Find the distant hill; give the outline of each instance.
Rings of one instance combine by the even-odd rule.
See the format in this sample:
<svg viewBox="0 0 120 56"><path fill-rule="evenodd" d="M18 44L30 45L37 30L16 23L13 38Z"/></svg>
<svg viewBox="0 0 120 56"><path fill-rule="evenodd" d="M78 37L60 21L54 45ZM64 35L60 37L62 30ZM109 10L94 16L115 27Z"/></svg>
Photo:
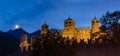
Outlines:
<svg viewBox="0 0 120 56"><path fill-rule="evenodd" d="M30 52L20 52L20 50L19 49L20 47L19 47L19 41L20 41L21 34L28 34L28 40L30 42L31 38L33 35L39 35L40 34L40 30L38 30L32 33L29 33L25 31L24 29L20 28L19 29L15 29L15 30L10 30L8 32L4 33L3 32L0 33L0 35L2 37L2 39L0 38L0 43L2 41L2 44L4 46L0 47L1 49L0 50L5 50L5 51L0 51L0 53L3 53L3 54L0 54L0 56L5 56L3 54L7 54L8 56L30 56L31 53ZM9 51L6 50L7 48L12 47L12 48L10 48L10 50ZM13 52L11 52L12 50L15 50ZM11 53L8 52L10 51ZM9 45L11 45L10 47ZM4 44L4 43L6 43ZM8 40L8 41L7 41ZM7 45L8 44L8 45ZM15 52L14 52L15 51Z"/></svg>
<svg viewBox="0 0 120 56"><path fill-rule="evenodd" d="M35 35L39 35L40 34L40 30L34 31L36 32L30 33L26 32L24 29L20 28L19 29L11 30L10 30L7 32L6 33L11 35L17 38L18 39L20 39L22 33L23 34L28 34L28 40L30 41L32 36Z"/></svg>
<svg viewBox="0 0 120 56"><path fill-rule="evenodd" d="M20 39L22 33L23 34L28 34L26 31L21 28L13 30L9 30L8 32L5 33L7 33L19 39Z"/></svg>
<svg viewBox="0 0 120 56"><path fill-rule="evenodd" d="M40 30L38 30L32 33L29 33L29 38L30 38L34 35L39 35L40 34Z"/></svg>
<svg viewBox="0 0 120 56"><path fill-rule="evenodd" d="M40 30L38 30L34 32L33 31L32 35L38 35L42 32Z"/></svg>
<svg viewBox="0 0 120 56"><path fill-rule="evenodd" d="M5 56L7 54L17 51L19 47L19 40L13 36L6 33L0 31L0 56Z"/></svg>

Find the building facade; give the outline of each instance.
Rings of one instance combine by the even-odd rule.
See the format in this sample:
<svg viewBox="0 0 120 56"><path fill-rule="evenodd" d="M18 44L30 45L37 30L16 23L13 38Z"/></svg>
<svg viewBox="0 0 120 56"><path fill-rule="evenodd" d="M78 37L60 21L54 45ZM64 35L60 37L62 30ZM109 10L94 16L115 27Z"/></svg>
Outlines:
<svg viewBox="0 0 120 56"><path fill-rule="evenodd" d="M89 39L95 40L95 38L98 38L100 33L100 24L99 20L95 17L91 20L91 27L84 27L76 28L75 23L75 21L71 18L69 17L68 19L64 20L64 28L61 32L62 34L61 35L65 38L69 38L70 39L74 38L77 39L77 42L80 42L80 40L84 40L87 44L88 40ZM41 31L41 35L45 35L47 33L49 29L48 30L48 26L46 23L42 25Z"/></svg>
<svg viewBox="0 0 120 56"><path fill-rule="evenodd" d="M27 34L22 34L19 46L21 50L21 51L25 51L23 50L28 51L30 44L28 42L28 38Z"/></svg>
<svg viewBox="0 0 120 56"><path fill-rule="evenodd" d="M97 39L99 35L95 33L99 33L100 31L100 24L99 26L100 22L99 21L96 17L92 19L91 22L91 28L89 27L85 27L81 28L83 27L77 28L75 26L75 21L73 19L69 18L64 21L64 28L62 32L62 35L65 39L66 37L70 39L75 38L77 39L77 42L80 42L80 39L82 39L86 42L88 42L88 39L93 39L93 41L96 37ZM97 36L94 36L95 35Z"/></svg>
<svg viewBox="0 0 120 56"><path fill-rule="evenodd" d="M71 18L70 17L64 21L64 29L63 30L59 32L60 33L56 35L60 35L64 38L67 38L72 39L73 38L77 39L77 42L80 43L80 40L84 40L85 43L88 43L88 40L91 39L94 41L95 39L99 37L101 33L100 30L100 23L98 19L96 17L91 20L91 27L84 27L76 28L75 23L75 21ZM31 46L31 51L32 49L32 44L35 40L35 36L31 37L31 44L29 44L27 38L27 34L23 34L21 37L20 44L21 51L23 51L24 47L27 52L29 46ZM48 26L45 22L41 27L41 31L40 36L44 36L48 33L49 29L49 24ZM57 34L55 33L54 33L55 35Z"/></svg>

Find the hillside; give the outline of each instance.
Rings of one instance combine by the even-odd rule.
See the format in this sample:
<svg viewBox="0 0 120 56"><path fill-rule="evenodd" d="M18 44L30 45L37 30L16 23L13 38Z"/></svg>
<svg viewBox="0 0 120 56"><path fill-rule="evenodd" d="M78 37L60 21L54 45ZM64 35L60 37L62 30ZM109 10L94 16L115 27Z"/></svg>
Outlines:
<svg viewBox="0 0 120 56"><path fill-rule="evenodd" d="M19 47L19 40L12 36L6 33L0 31L0 56L4 56L10 53L17 51Z"/></svg>

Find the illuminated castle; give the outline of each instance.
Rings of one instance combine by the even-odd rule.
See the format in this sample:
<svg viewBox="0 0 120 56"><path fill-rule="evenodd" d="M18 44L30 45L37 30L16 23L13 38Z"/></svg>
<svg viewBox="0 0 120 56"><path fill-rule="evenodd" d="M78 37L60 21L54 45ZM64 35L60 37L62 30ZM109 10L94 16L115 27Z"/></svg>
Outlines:
<svg viewBox="0 0 120 56"><path fill-rule="evenodd" d="M61 33L63 33L61 35L65 38L69 38L70 39L74 38L77 39L77 42L80 42L80 39L84 39L85 42L89 41L87 40L90 39L94 40L94 39L99 37L100 31L100 27L99 23L100 23L98 19L96 17L91 20L91 25L92 25L90 29L90 27L86 27L80 28L79 29L75 27L75 21L69 17L69 18L64 21L64 28ZM41 31L41 35L45 35L47 33L48 29L48 25L47 24L43 24L42 27Z"/></svg>
<svg viewBox="0 0 120 56"><path fill-rule="evenodd" d="M75 25L75 21L71 18L70 17L64 21L64 28L61 32L60 30L60 33L62 37L72 39L73 38L77 39L78 44L80 41L80 40L84 40L85 43L88 43L88 39L92 39L93 41L100 36L101 32L100 31L100 24L99 26L100 23L98 19L96 17L91 20L91 29L90 27L76 28ZM27 37L27 35L23 35L21 38L20 45L22 51L24 46L26 48L26 52L28 50L28 46L32 45L32 42L36 41L34 39L34 37L31 37L31 44L28 44ZM46 23L42 25L41 30L41 34L39 35L44 36L48 33L49 30L49 27Z"/></svg>
<svg viewBox="0 0 120 56"><path fill-rule="evenodd" d="M73 19L69 18L65 20L64 23L64 29L62 33L62 36L65 37L69 37L70 40L72 37L73 37L77 39L77 42L80 42L80 39L84 39L85 42L87 42L89 38L90 39L93 37L93 41L94 39L95 38L96 38L100 35L96 35L95 37L91 36L100 31L99 20L97 18L93 18L91 22L91 26L92 25L90 30L90 27L79 28L79 29L75 27L75 21Z"/></svg>
<svg viewBox="0 0 120 56"><path fill-rule="evenodd" d="M28 42L28 38L27 34L22 34L19 47L21 48L21 52L22 51L25 49L27 52L30 45Z"/></svg>
<svg viewBox="0 0 120 56"><path fill-rule="evenodd" d="M49 27L46 23L42 25L41 30L41 35L44 35L42 36L46 35L49 29L47 28Z"/></svg>

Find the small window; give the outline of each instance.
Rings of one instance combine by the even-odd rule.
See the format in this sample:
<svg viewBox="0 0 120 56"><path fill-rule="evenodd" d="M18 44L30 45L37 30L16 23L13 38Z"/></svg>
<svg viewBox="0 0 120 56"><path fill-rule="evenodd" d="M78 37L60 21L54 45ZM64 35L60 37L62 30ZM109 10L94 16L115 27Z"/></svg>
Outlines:
<svg viewBox="0 0 120 56"><path fill-rule="evenodd" d="M42 33L42 37L43 36L46 34Z"/></svg>
<svg viewBox="0 0 120 56"><path fill-rule="evenodd" d="M98 21L95 22L98 23Z"/></svg>
<svg viewBox="0 0 120 56"><path fill-rule="evenodd" d="M94 24L94 20L92 23Z"/></svg>
<svg viewBox="0 0 120 56"><path fill-rule="evenodd" d="M41 27L44 28L44 26Z"/></svg>
<svg viewBox="0 0 120 56"><path fill-rule="evenodd" d="M68 31L70 30L68 29L67 29Z"/></svg>
<svg viewBox="0 0 120 56"><path fill-rule="evenodd" d="M67 24L68 24L68 22L64 23Z"/></svg>
<svg viewBox="0 0 120 56"><path fill-rule="evenodd" d="M68 23L71 24L71 22Z"/></svg>
<svg viewBox="0 0 120 56"><path fill-rule="evenodd" d="M44 27L47 28L47 26Z"/></svg>

